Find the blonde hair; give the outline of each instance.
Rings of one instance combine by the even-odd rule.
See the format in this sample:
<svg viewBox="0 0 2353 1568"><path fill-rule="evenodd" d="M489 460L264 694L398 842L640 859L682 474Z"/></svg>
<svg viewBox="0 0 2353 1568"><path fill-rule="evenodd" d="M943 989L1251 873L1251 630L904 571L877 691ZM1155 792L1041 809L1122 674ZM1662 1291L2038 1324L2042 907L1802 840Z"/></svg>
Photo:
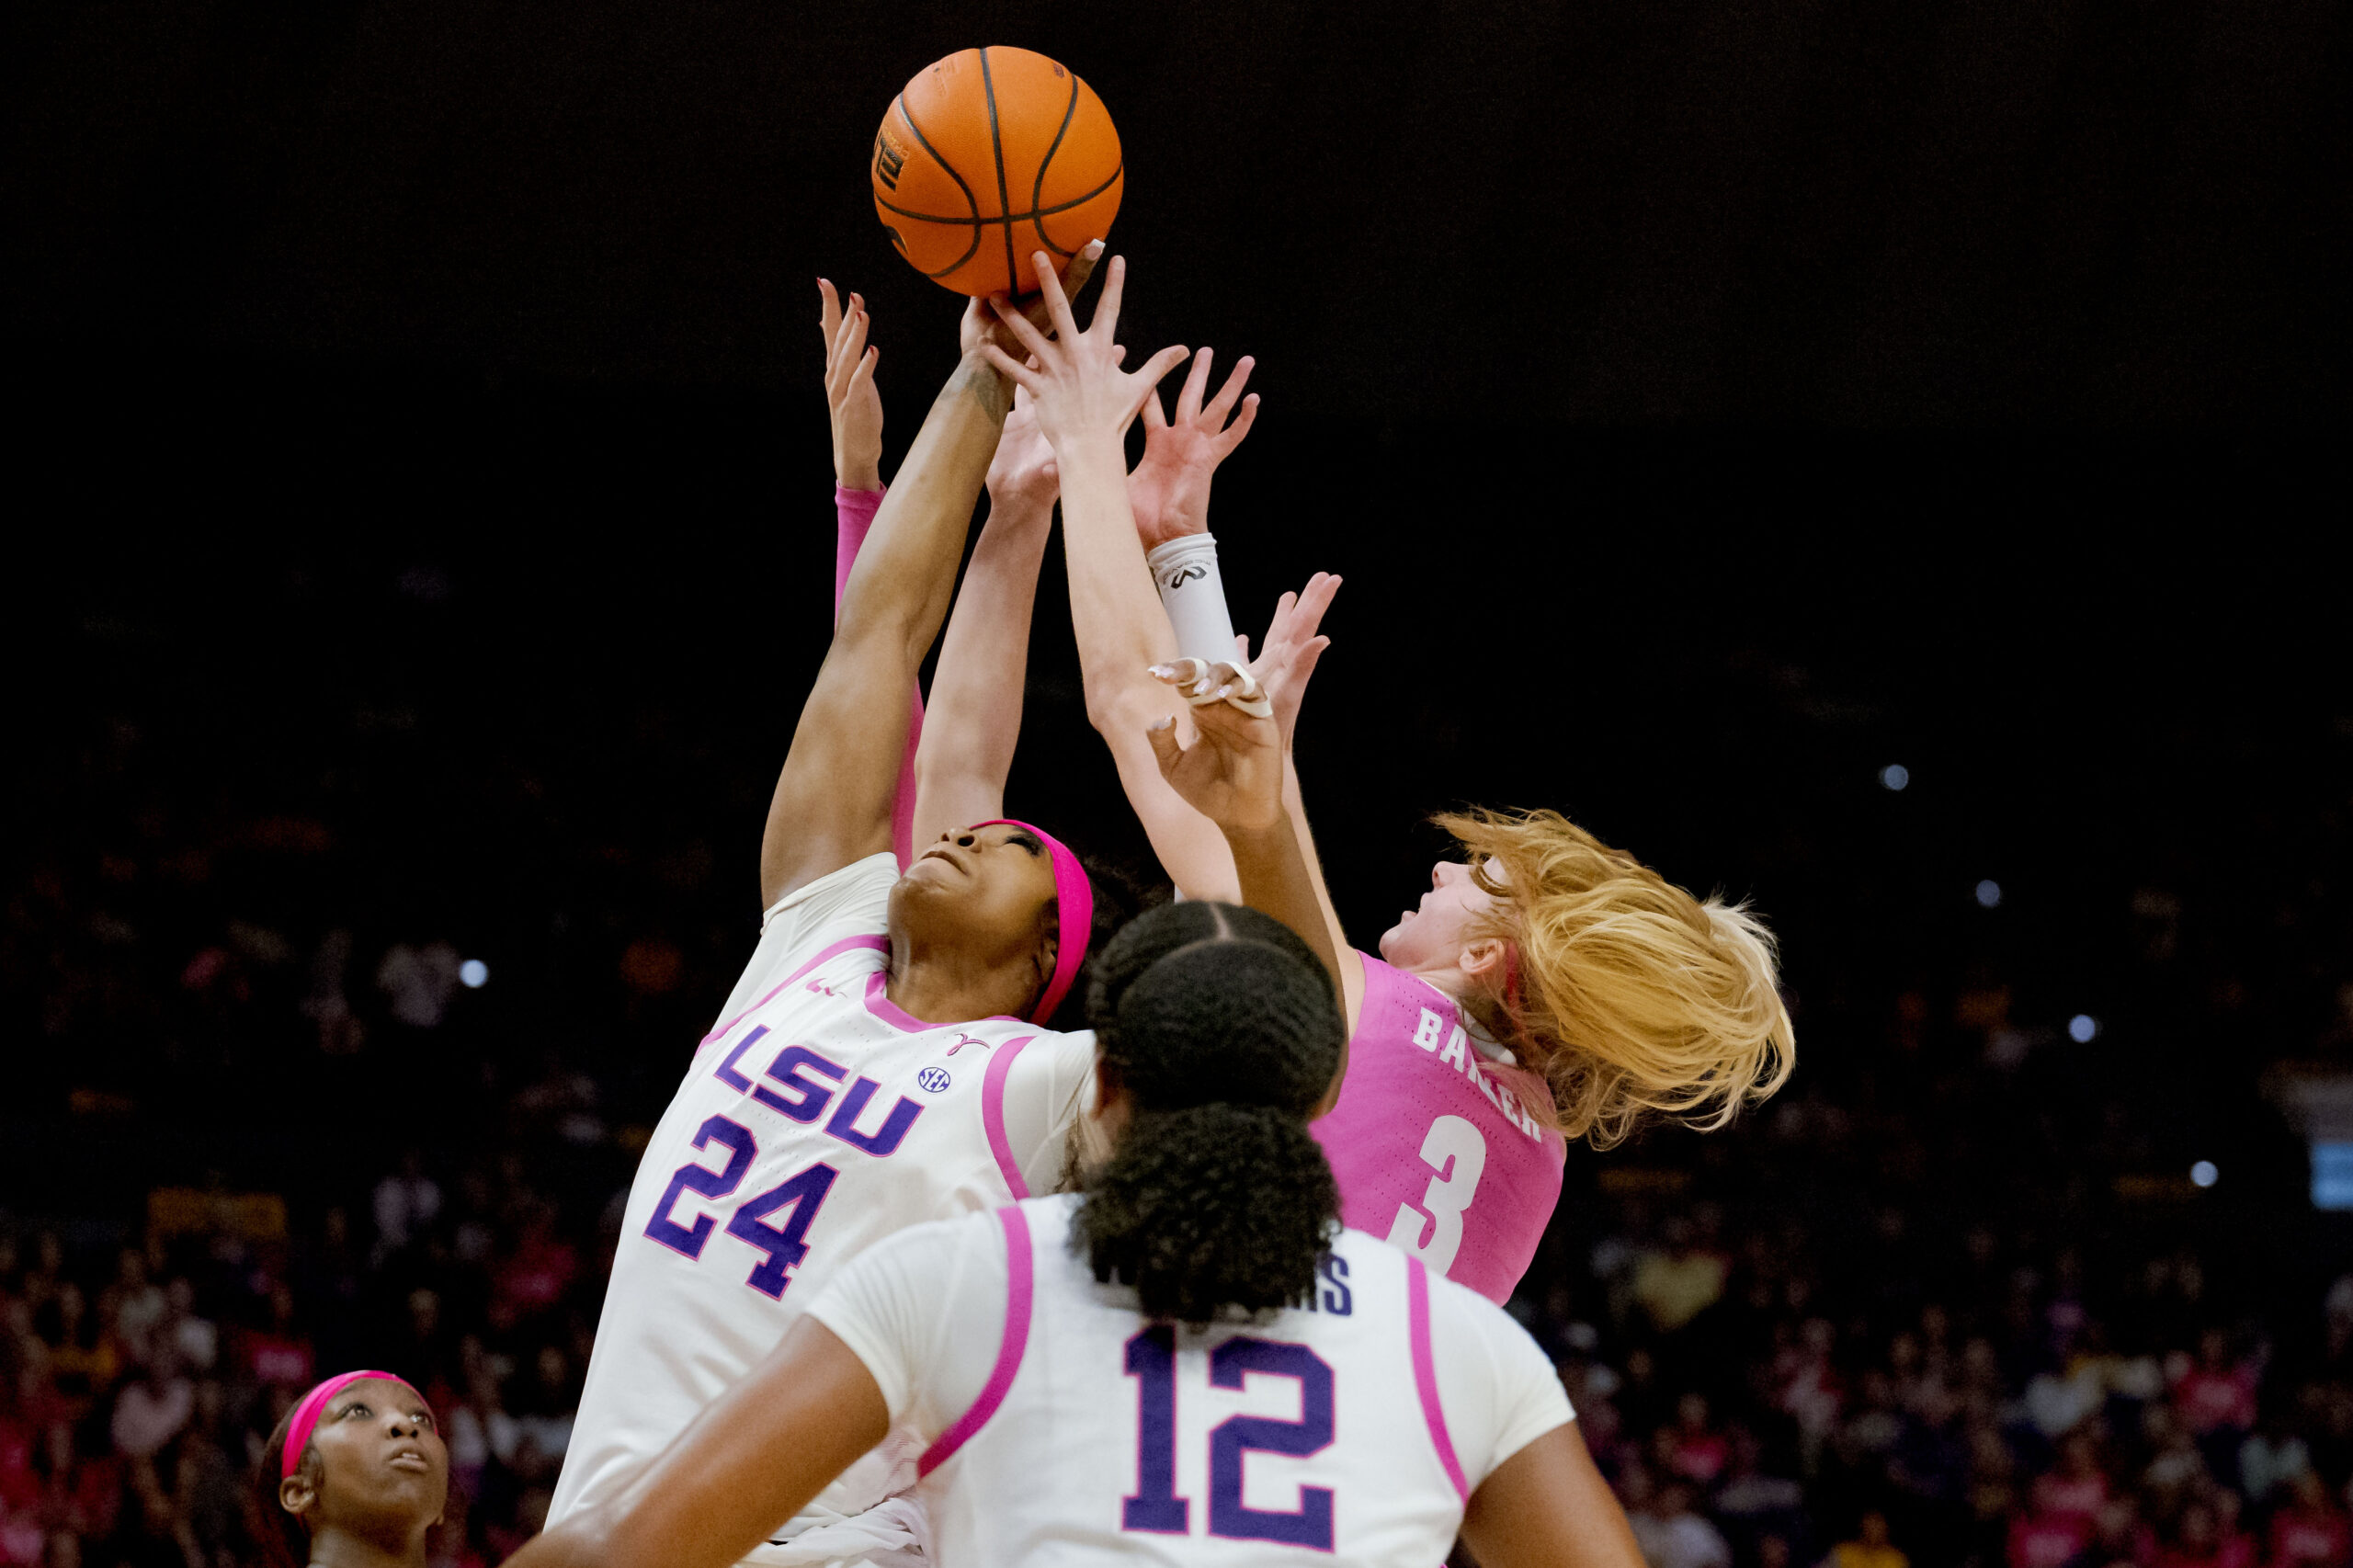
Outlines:
<svg viewBox="0 0 2353 1568"><path fill-rule="evenodd" d="M1794 1032L1777 989L1776 947L1768 929L1744 905L1695 898L1622 851L1611 848L1554 811L1505 812L1476 809L1434 817L1467 851L1479 884L1503 900L1484 935L1506 942L1506 983L1490 1001L1506 1021L1524 1063L1548 1081L1562 1132L1604 1149L1624 1139L1647 1114L1666 1116L1708 1131L1728 1125L1744 1103L1761 1101L1781 1087L1794 1066Z"/></svg>

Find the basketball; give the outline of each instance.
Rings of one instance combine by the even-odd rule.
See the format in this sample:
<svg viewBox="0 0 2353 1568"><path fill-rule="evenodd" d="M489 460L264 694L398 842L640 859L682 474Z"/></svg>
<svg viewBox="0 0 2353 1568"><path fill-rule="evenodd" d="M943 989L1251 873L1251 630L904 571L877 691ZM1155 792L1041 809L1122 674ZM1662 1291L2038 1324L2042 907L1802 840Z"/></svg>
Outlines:
<svg viewBox="0 0 2353 1568"><path fill-rule="evenodd" d="M1061 264L1089 241L1105 235L1120 206L1124 182L1120 143L1109 116L1095 92L1063 65L1029 50L993 45L952 53L915 75L890 107L874 142L871 176L878 214L898 251L924 275L962 294L1028 293L1037 286L1030 253L1042 247Z"/></svg>

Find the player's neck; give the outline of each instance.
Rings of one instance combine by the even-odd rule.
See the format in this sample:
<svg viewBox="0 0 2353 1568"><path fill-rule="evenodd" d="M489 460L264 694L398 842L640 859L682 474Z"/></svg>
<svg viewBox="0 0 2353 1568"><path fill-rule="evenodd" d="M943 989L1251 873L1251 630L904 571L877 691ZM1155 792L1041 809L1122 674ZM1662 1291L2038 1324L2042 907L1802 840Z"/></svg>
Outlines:
<svg viewBox="0 0 2353 1568"><path fill-rule="evenodd" d="M426 1568L426 1536L421 1532L403 1548L342 1528L327 1525L313 1537L309 1557L310 1568Z"/></svg>
<svg viewBox="0 0 2353 1568"><path fill-rule="evenodd" d="M884 993L897 1009L926 1024L957 1024L992 1017L1015 1016L1028 996L1023 979L998 968L977 965L965 955L952 952L910 951L903 947L893 952Z"/></svg>

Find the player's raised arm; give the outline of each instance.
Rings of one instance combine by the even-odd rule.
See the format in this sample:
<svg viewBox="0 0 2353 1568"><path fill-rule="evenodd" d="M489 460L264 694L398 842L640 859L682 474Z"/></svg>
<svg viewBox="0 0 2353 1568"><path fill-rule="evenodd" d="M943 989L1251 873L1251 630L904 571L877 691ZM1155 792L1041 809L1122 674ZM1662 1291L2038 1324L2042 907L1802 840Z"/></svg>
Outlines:
<svg viewBox="0 0 2353 1568"><path fill-rule="evenodd" d="M961 333L962 355L920 429L843 589L831 646L803 710L771 804L762 845L761 879L764 905L859 858L891 847L891 810L909 723L909 697L919 665L947 614L964 532L1012 402L1012 386L994 365L1002 327L977 301L965 312ZM1090 246L1069 268L1073 287L1082 286L1100 246Z"/></svg>
<svg viewBox="0 0 2353 1568"><path fill-rule="evenodd" d="M1125 792L1169 878L1187 897L1232 900L1238 894L1232 863L1218 832L1165 789L1142 739L1143 726L1165 709L1165 693L1142 672L1179 652L1155 595L1127 499L1123 456L1119 461L1123 480L1117 506L1107 485L1076 508L1064 494L1064 542L1073 623L1088 717L1111 751ZM1133 488L1154 516L1187 491L1188 477L1150 446ZM1165 432L1155 392L1142 404L1148 426ZM1228 388L1237 395L1245 369Z"/></svg>
<svg viewBox="0 0 2353 1568"><path fill-rule="evenodd" d="M1020 728L1029 638L1038 575L1051 528L1059 480L1051 448L1040 432L1024 394L1018 394L987 474L990 513L971 556L943 639L934 678L930 716L915 760L915 844L928 845L943 832L1005 815L1004 793Z"/></svg>
<svg viewBox="0 0 2353 1568"><path fill-rule="evenodd" d="M821 331L825 351L824 378L836 485L835 496L837 524L834 601L836 608L885 493L880 472L882 446L883 410L875 379L880 351L867 343L870 321L862 296L851 294L846 311L831 281L821 278ZM892 806L892 848L903 869L910 860L915 787L915 760L924 723L924 702L919 685L911 691L909 726Z"/></svg>

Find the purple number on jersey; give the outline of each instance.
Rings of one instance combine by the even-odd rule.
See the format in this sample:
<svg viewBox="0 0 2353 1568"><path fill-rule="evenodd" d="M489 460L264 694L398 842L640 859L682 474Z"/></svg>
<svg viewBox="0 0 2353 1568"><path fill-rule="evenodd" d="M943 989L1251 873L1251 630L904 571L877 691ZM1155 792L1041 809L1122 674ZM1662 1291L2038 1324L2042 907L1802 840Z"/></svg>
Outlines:
<svg viewBox="0 0 2353 1568"><path fill-rule="evenodd" d="M809 1250L804 1237L838 1174L835 1167L821 1164L806 1168L770 1191L750 1199L738 1208L727 1225L728 1233L745 1241L767 1255L745 1282L772 1298L780 1298L790 1282L789 1272L801 1262ZM765 1217L788 1204L793 1209L790 1219L781 1227L765 1222Z"/></svg>
<svg viewBox="0 0 2353 1568"><path fill-rule="evenodd" d="M1181 1534L1188 1533L1188 1501L1175 1494L1176 1361L1172 1328L1163 1325L1144 1329L1125 1342L1125 1371L1138 1380L1137 1490L1121 1503L1122 1530Z"/></svg>
<svg viewBox="0 0 2353 1568"><path fill-rule="evenodd" d="M691 1227L682 1226L669 1217L674 1207L684 1192L692 1191L710 1199L730 1196L744 1180L758 1151L751 1131L727 1119L714 1116L702 1122L692 1142L692 1148L703 1151L712 1141L724 1144L730 1153L726 1165L717 1173L693 1163L681 1166L672 1176L643 1233L649 1237L690 1259L699 1259L715 1222L710 1215L699 1215Z"/></svg>
<svg viewBox="0 0 2353 1568"><path fill-rule="evenodd" d="M1245 1455L1253 1450L1291 1457L1308 1457L1330 1445L1336 1431L1333 1369L1303 1345L1238 1336L1217 1346L1210 1356L1211 1385L1240 1391L1248 1373L1295 1379L1301 1387L1301 1418L1295 1421L1247 1415L1232 1416L1211 1432L1210 1533L1230 1539L1265 1540L1331 1551L1334 1544L1334 1494L1330 1488L1301 1486L1297 1511L1279 1512L1251 1508L1243 1503Z"/></svg>

